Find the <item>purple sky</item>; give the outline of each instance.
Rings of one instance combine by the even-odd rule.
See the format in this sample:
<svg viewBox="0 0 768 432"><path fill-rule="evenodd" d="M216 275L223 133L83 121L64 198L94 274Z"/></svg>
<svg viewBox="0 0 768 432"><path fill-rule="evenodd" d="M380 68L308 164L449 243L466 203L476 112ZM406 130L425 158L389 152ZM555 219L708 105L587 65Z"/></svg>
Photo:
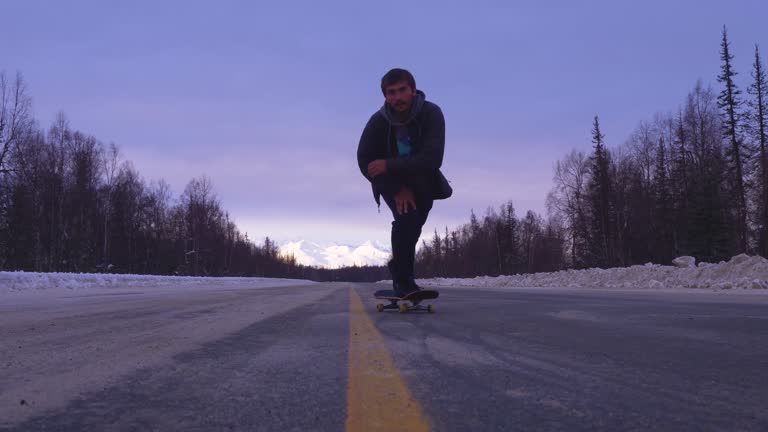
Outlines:
<svg viewBox="0 0 768 432"><path fill-rule="evenodd" d="M47 128L59 110L66 113L72 127L116 143L147 181L165 178L177 197L192 177L209 176L222 203L242 230L257 240L269 235L279 241L305 239L320 242L361 243L367 239L388 242L391 215L385 206L378 214L367 183L356 167L355 153L362 127L383 101L378 85L381 76L391 67L404 67L414 72L418 87L443 108L448 128L443 170L454 186L454 198L436 203L424 234L467 222L471 208L481 215L511 198L520 217L529 209L545 214L544 200L552 184L552 165L573 148L589 151L592 116L599 114L609 148L623 143L639 121L651 119L655 112L675 110L698 79L716 86L721 26L728 25L740 87L747 88L755 43L760 43L768 59L768 1L580 1L471 2L320 2L316 1L250 2L133 1L119 7L108 1L2 1L0 70L22 72L28 82L36 118Z"/></svg>

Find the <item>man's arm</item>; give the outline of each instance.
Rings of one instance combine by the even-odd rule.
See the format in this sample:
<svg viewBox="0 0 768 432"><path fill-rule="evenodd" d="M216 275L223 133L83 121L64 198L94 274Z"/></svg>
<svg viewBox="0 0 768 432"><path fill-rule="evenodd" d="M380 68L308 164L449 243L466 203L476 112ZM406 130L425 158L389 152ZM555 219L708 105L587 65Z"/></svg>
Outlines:
<svg viewBox="0 0 768 432"><path fill-rule="evenodd" d="M361 172L364 177L374 184L375 187L379 192L393 195L402 189L402 184L398 181L396 177L388 173L373 176L369 176L368 171L368 165L376 159L377 151L377 145L383 140L381 132L377 131L374 122L378 113L373 115L366 125L361 136L358 147L357 154L358 165Z"/></svg>
<svg viewBox="0 0 768 432"><path fill-rule="evenodd" d="M392 158L387 159L387 171L393 175L406 174L413 174L434 171L441 167L443 159L445 143L445 121L442 112L438 106L434 105L424 120L422 134L422 147L419 152L408 157Z"/></svg>

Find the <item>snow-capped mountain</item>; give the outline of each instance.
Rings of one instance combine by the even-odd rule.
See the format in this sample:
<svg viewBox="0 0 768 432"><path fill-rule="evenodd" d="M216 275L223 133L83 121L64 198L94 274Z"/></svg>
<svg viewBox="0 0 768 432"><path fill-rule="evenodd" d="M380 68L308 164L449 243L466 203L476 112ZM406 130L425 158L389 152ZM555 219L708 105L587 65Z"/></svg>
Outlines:
<svg viewBox="0 0 768 432"><path fill-rule="evenodd" d="M299 264L329 268L336 268L355 265L385 265L391 254L391 249L386 245L373 241L368 241L358 246L333 244L322 245L304 240L299 240L285 243L279 247L280 253L287 256L293 254Z"/></svg>

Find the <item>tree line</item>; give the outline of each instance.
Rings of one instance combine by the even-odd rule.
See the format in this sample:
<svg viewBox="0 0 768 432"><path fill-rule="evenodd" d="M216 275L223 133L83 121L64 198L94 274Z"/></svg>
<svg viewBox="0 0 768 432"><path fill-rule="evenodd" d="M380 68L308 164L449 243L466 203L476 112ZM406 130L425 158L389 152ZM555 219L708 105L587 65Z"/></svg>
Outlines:
<svg viewBox="0 0 768 432"><path fill-rule="evenodd" d="M698 81L677 110L640 123L623 145L609 149L597 115L592 122L592 151L572 150L554 166L552 190L547 194L547 218L531 211L518 218L512 200L478 218L473 211L467 224L424 241L417 255L418 277L461 277L554 271L566 268L611 267L648 263L669 264L675 256L691 255L702 261L716 262L743 252L768 256L768 166L766 125L768 85L758 46L754 46L754 60L746 95L737 83L728 31L723 27L717 90ZM11 80L0 72L0 270L139 273L144 274L287 277L320 280L376 281L390 277L383 266L320 269L299 265L293 257L283 257L269 236L259 245L239 231L218 200L208 177L192 178L178 199L172 199L168 184L161 180L146 183L129 161L123 159L117 147L72 128L62 113L46 131L32 117L27 85L19 73Z"/></svg>
<svg viewBox="0 0 768 432"><path fill-rule="evenodd" d="M768 255L768 170L766 117L768 113L768 82L758 46L754 46L754 57L746 96L735 80L734 55L724 26L720 46L720 71L717 77L719 91L698 81L676 112L658 114L650 121L642 121L623 145L609 150L597 115L592 122L592 149L590 153L573 150L554 166L553 187L547 197L547 220L530 211L522 218L517 219L512 202L505 203L498 211L489 208L481 223L473 212L468 224L441 236L436 231L431 242L423 241L417 260L420 277L465 277L560 270L566 268L614 267L649 263L668 264L677 256L690 255L700 261L717 262L741 253Z"/></svg>
<svg viewBox="0 0 768 432"><path fill-rule="evenodd" d="M129 160L125 160L114 143L105 144L95 137L72 128L64 113L59 113L49 129L42 129L33 118L27 84L19 72L12 80L0 71L0 270L47 272L98 272L167 275L266 277L295 278L319 281L376 281L389 278L384 266L355 266L338 269L326 269L300 265L293 256L282 256L275 241L267 237L259 244L238 230L216 196L211 180L204 176L190 180L180 197L173 197L168 184L164 180L145 182Z"/></svg>
<svg viewBox="0 0 768 432"><path fill-rule="evenodd" d="M205 177L192 179L177 200L172 199L168 184L161 180L147 184L128 160L123 159L116 145L103 143L95 137L73 129L62 112L47 130L40 128L32 117L30 100L26 83L19 73L12 80L0 72L0 269L45 272L100 272L177 275L296 277L324 277L296 264L294 259L279 256L277 244L268 237L259 245L239 231L216 197L211 181Z"/></svg>

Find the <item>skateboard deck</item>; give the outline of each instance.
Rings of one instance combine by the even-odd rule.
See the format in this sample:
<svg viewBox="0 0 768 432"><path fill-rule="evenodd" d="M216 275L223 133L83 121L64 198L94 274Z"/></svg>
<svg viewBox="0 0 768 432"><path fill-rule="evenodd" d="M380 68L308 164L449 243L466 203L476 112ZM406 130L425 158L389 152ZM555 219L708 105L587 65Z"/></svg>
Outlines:
<svg viewBox="0 0 768 432"><path fill-rule="evenodd" d="M402 297L397 296L393 290L379 290L374 293L374 297L378 299L389 300L390 304L386 305L381 303L377 304L377 311L380 312L391 309L396 309L403 313L410 311L426 311L433 314L436 310L432 304L426 306L419 304L424 300L437 299L440 293L435 290L424 289L416 291Z"/></svg>

